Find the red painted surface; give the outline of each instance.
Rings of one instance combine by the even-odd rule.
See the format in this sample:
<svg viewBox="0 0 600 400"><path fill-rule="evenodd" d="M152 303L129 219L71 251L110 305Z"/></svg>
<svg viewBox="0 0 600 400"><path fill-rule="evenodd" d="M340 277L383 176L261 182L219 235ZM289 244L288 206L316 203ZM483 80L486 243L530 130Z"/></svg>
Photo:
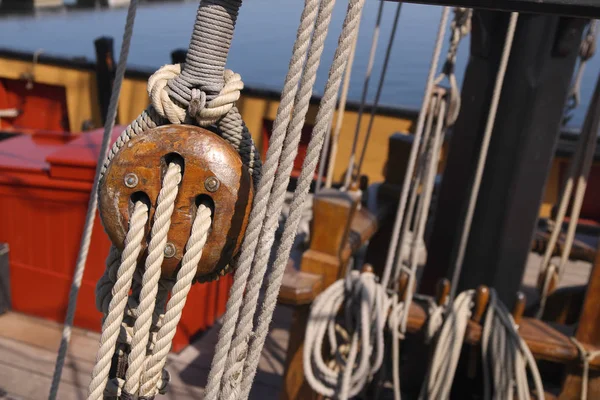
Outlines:
<svg viewBox="0 0 600 400"><path fill-rule="evenodd" d="M0 83L0 109L18 109L19 115L15 118L0 118L0 129L7 130L38 129L60 131L69 131L66 97L65 87L35 83L29 86L27 80L17 80L1 78Z"/></svg>
<svg viewBox="0 0 600 400"><path fill-rule="evenodd" d="M302 128L300 141L297 155L294 161L294 165L292 170L291 177L297 178L300 174L307 150L312 134L313 126L309 124L305 124ZM263 163L266 158L266 155L273 127L273 121L264 118L263 122L262 141L264 145L262 147L262 155ZM315 173L314 179L317 179L317 174ZM317 172L319 167L317 166Z"/></svg>
<svg viewBox="0 0 600 400"><path fill-rule="evenodd" d="M65 317L69 290L75 265L97 158L102 131L95 131L79 136L53 132L17 136L0 142L0 232L0 242L7 242L10 246L10 267L13 308L17 311L61 322ZM232 279L228 276L219 281L207 284L197 284L192 287L173 345L174 352L183 349L198 332L207 328L223 313ZM75 326L99 331L101 315L95 308L94 291L96 282L104 270L104 263L110 244L97 216L92 238L92 242L78 302ZM116 128L115 135L123 128Z"/></svg>

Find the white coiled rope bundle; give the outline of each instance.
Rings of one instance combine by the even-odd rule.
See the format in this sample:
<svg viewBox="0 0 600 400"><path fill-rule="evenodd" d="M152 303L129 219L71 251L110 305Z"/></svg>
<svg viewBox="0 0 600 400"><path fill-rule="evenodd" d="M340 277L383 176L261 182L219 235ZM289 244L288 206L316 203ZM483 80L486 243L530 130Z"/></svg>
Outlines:
<svg viewBox="0 0 600 400"><path fill-rule="evenodd" d="M341 399L355 396L362 390L373 375L382 365L384 353L384 343L383 330L387 319L390 303L383 287L378 283L375 275L371 272L352 271L345 280L337 281L323 292L312 305L305 338L303 358L305 376L311 387L321 395L329 397L337 396ZM333 362L329 363L323 358L324 340L327 340L332 352ZM343 317L339 318L339 310L343 307Z"/></svg>

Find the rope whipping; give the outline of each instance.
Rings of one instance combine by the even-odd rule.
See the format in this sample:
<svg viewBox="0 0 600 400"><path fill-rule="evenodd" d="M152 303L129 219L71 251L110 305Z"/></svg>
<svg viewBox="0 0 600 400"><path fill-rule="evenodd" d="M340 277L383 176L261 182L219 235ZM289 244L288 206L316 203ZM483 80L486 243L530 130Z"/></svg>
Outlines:
<svg viewBox="0 0 600 400"><path fill-rule="evenodd" d="M488 115L484 132L477 165L471 189L465 220L461 234L456 261L454 267L453 275L451 280L450 301L454 299L464 259L477 199L482 179L490 143L503 84L517 25L518 17L518 13L513 12L510 16L504 45L495 82Z"/></svg>
<svg viewBox="0 0 600 400"><path fill-rule="evenodd" d="M578 138L577 147L568 170L567 179L562 190L558 210L554 224L540 268L540 282L539 286L540 294L540 304L536 314L536 318L542 318L545 308L547 299L556 284L564 272L575 238L577 226L582 208L590 172L593 161L598 139L600 120L600 80L598 80L588 109L582 130ZM555 264L552 260L565 219L568 207L572 199L570 218L559 263Z"/></svg>
<svg viewBox="0 0 600 400"><path fill-rule="evenodd" d="M88 209L85 220L79 251L69 295L69 300L59 348L55 365L49 396L49 400L55 400L57 396L63 369L71 336L79 291L86 265L97 208L99 183L103 172L102 164L107 155L110 141L116 118L122 83L124 78L136 14L138 1L132 0L128 9L119 60L117 66L104 128L103 138L98 156L98 160L91 192L88 204Z"/></svg>
<svg viewBox="0 0 600 400"><path fill-rule="evenodd" d="M353 179L352 176L355 167L354 163L356 147L353 145L354 150L350 158L349 164L347 168L347 173L344 187L348 189L348 183L351 179L355 182L359 179L360 173L366 152L373 126L375 115L383 88L395 37L402 7L402 2L397 2L396 11L394 16L394 20L390 34L382 68L374 101L372 105L367 129L360 156L359 161L356 167L356 172ZM360 116L357 122L357 129L360 129ZM355 136L356 138L358 134L356 131Z"/></svg>

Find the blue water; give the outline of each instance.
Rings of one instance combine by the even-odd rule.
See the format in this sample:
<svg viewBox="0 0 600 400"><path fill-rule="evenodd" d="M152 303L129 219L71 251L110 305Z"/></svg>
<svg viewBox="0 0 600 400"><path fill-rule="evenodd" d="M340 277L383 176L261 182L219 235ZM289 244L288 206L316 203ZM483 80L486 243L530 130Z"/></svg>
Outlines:
<svg viewBox="0 0 600 400"><path fill-rule="evenodd" d="M240 73L248 86L267 88L278 90L282 87L303 3L301 0L247 0L242 7L228 63L229 68ZM38 14L34 16L12 16L0 19L0 47L31 51L42 49L48 54L85 57L94 60L93 39L106 34L115 38L115 48L118 55L126 13L125 9L111 9ZM386 105L419 108L441 11L440 7L404 4L386 78L386 86L382 93L381 103ZM139 8L128 64L155 68L170 62L170 53L174 48L187 48L197 7L197 1L145 4ZM350 99L359 101L378 7L378 1L366 1L349 92ZM339 1L335 9L315 90L317 94L322 93L327 74L341 27L347 2ZM373 99L397 3L386 3L377 58L373 72L369 100ZM600 55L588 62L582 87L582 103L569 124L580 127L593 89L595 77L600 68ZM457 73L460 84L468 53L468 40L461 45L458 57Z"/></svg>

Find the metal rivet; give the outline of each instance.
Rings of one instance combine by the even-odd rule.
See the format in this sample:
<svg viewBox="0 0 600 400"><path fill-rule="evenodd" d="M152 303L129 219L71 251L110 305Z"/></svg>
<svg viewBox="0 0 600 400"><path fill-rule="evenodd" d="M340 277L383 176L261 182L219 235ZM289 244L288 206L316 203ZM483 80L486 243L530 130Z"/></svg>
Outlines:
<svg viewBox="0 0 600 400"><path fill-rule="evenodd" d="M220 185L220 182L216 177L212 176L206 179L204 184L207 191L212 192L213 192L217 191Z"/></svg>
<svg viewBox="0 0 600 400"><path fill-rule="evenodd" d="M125 176L124 181L125 185L130 188L132 188L136 187L139 181L139 180L136 174L132 173L129 173Z"/></svg>
<svg viewBox="0 0 600 400"><path fill-rule="evenodd" d="M176 254L176 249L175 245L169 242L169 243L166 244L164 252L164 257L167 258L171 258L175 256Z"/></svg>

